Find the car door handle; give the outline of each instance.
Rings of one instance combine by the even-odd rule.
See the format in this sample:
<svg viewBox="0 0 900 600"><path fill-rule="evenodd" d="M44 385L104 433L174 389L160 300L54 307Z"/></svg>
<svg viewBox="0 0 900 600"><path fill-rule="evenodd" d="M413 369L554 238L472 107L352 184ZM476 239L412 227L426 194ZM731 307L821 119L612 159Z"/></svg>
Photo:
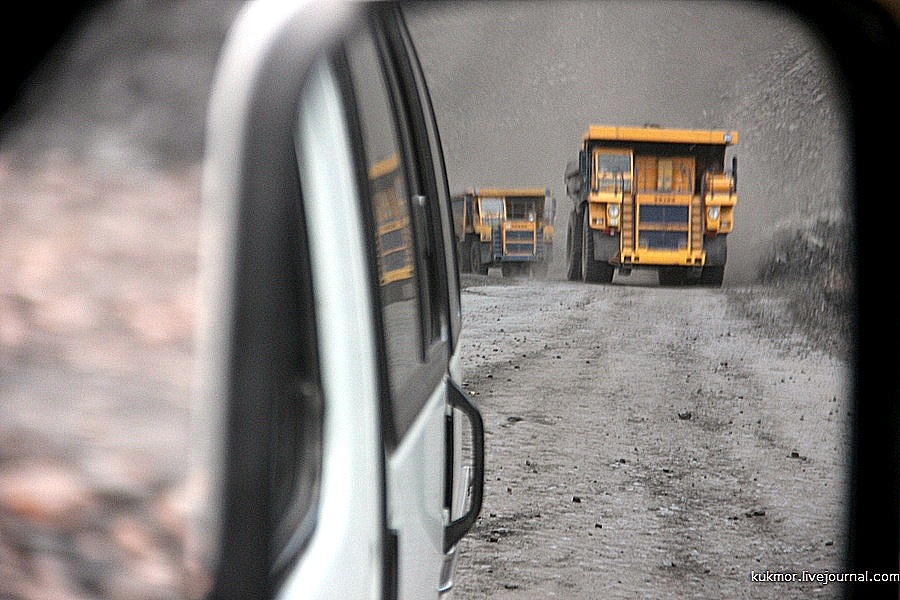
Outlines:
<svg viewBox="0 0 900 600"><path fill-rule="evenodd" d="M470 425L472 433L472 451L473 455L471 500L468 509L463 515L452 521L445 527L444 536L444 551L449 552L468 532L474 524L481 510L484 490L484 430L482 416L479 410L455 381L448 379L448 401L452 409L458 409L465 414ZM452 464L452 454L448 458L448 464ZM452 453L452 446L447 451Z"/></svg>

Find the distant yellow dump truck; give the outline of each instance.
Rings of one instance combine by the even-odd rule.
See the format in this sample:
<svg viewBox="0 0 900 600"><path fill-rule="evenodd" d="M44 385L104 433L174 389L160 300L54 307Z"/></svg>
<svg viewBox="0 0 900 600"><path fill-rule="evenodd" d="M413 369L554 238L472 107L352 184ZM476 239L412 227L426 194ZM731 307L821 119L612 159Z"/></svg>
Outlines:
<svg viewBox="0 0 900 600"><path fill-rule="evenodd" d="M546 276L552 255L553 235L553 224L556 202L549 188L471 188L452 197L452 204L460 268L461 272L487 273L490 267L499 265L504 276L519 274L529 274L541 277Z"/></svg>
<svg viewBox="0 0 900 600"><path fill-rule="evenodd" d="M582 145L577 159L568 163L565 175L566 190L572 205L567 227L566 268L568 280L611 283L616 269L627 275L633 268L650 267L658 269L660 285L674 285L689 283L721 287L727 258L727 234L732 231L737 194L737 158L732 156L731 171L726 171L726 148L737 143L737 131L674 129L653 126L635 127L591 125L582 137Z"/></svg>
<svg viewBox="0 0 900 600"><path fill-rule="evenodd" d="M373 164L368 173L371 186L377 232L376 236L380 281L383 300L387 303L410 299L415 295L415 289L412 281L413 271L413 243L411 235L409 208L404 201L405 195L402 191L402 174L399 168L399 157L395 154Z"/></svg>

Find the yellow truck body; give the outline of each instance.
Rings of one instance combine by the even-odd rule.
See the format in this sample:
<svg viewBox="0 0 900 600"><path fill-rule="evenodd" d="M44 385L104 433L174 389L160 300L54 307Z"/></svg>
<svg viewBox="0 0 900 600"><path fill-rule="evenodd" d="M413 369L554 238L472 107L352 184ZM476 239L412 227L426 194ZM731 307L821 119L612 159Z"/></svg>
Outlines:
<svg viewBox="0 0 900 600"><path fill-rule="evenodd" d="M551 259L554 232L553 221L555 210L555 200L549 188L527 187L483 187L469 189L453 196L452 201L460 271L486 274L491 266L499 266L504 275L524 273L545 277Z"/></svg>
<svg viewBox="0 0 900 600"><path fill-rule="evenodd" d="M727 234L733 230L736 201L737 163L733 157L730 171L726 171L726 148L737 143L737 131L662 128L654 126L632 127L592 124L583 135L578 158L567 165L565 177L567 194L573 202L567 228L566 266L568 279L610 283L616 269L626 274L634 268L652 267L658 269L660 284L696 283L721 286L727 257Z"/></svg>

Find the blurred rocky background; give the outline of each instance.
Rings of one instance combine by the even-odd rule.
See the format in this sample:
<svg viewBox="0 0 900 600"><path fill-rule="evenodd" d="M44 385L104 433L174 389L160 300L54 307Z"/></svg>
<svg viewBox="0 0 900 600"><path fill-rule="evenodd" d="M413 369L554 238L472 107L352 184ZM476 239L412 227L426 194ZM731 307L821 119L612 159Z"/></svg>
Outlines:
<svg viewBox="0 0 900 600"><path fill-rule="evenodd" d="M185 477L191 449L189 431L200 196L200 173L206 99L220 45L240 2L127 0L94 4L35 73L12 112L4 117L0 149L0 576L1 598L39 600L105 598L143 600L187 598L205 584L186 553L186 505L190 493Z"/></svg>

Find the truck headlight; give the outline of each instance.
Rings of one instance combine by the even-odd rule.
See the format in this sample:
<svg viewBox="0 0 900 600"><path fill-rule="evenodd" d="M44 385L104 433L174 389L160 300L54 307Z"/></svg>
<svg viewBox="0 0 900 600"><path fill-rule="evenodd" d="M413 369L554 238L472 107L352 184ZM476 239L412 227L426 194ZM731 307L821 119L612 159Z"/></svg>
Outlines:
<svg viewBox="0 0 900 600"><path fill-rule="evenodd" d="M610 204L607 209L607 213L610 219L614 219L618 217L619 213L619 208L618 204Z"/></svg>
<svg viewBox="0 0 900 600"><path fill-rule="evenodd" d="M718 220L720 213L720 206L710 206L708 209L708 218L713 221Z"/></svg>

